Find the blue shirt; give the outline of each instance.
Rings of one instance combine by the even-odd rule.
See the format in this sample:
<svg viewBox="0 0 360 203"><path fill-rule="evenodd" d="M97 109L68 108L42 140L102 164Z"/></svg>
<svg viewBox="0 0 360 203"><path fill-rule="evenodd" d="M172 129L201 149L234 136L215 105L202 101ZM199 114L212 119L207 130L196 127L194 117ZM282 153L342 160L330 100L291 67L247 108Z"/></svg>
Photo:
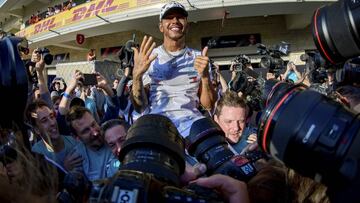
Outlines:
<svg viewBox="0 0 360 203"><path fill-rule="evenodd" d="M296 74L293 70L290 70L287 76L286 75L286 79L291 80L294 82L295 82L299 79L298 78Z"/></svg>
<svg viewBox="0 0 360 203"><path fill-rule="evenodd" d="M56 153L47 148L43 140L41 140L34 144L32 148L32 151L37 153L42 154L50 159L54 161L63 167L64 167L64 160L67 155L70 154L73 149L79 142L72 137L71 136L67 136L59 135L63 138L64 142L64 149L59 152L56 152Z"/></svg>
<svg viewBox="0 0 360 203"><path fill-rule="evenodd" d="M109 147L104 144L99 150L95 151L86 147L81 141L75 148L77 153L82 156L83 160L82 164L82 168L76 169L83 172L90 181L112 177L117 171L120 164L112 153Z"/></svg>

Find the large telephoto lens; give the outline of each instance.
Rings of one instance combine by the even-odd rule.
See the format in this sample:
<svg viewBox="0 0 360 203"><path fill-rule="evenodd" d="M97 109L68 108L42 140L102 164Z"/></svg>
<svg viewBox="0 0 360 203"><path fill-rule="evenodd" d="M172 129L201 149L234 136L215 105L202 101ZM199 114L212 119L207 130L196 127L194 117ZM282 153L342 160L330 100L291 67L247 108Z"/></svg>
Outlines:
<svg viewBox="0 0 360 203"><path fill-rule="evenodd" d="M122 164L119 170L133 170L152 174L159 180L165 182L170 185L179 186L180 182L179 178L185 169L184 152L185 152L183 139L170 119L166 117L158 115L151 114L149 115L145 115L139 118L129 130L128 133L127 138L122 147L119 158Z"/></svg>
<svg viewBox="0 0 360 203"><path fill-rule="evenodd" d="M189 135L186 140L187 149L190 155L195 157L199 162L204 163L207 167L207 175L218 174L222 174L227 175L239 180L243 181L247 181L255 175L257 171L253 164L258 158L253 160L248 157L240 155L236 155L230 148L226 140L224 133L218 125L211 119L205 118L196 121L192 124Z"/></svg>
<svg viewBox="0 0 360 203"><path fill-rule="evenodd" d="M216 173L217 169L227 161L231 159L235 154L230 150L223 131L221 129L213 120L204 118L194 122L190 130L190 134L186 139L187 149L190 155L195 157L202 163L207 164L207 172L210 174Z"/></svg>
<svg viewBox="0 0 360 203"><path fill-rule="evenodd" d="M321 94L298 85L277 83L272 89L269 95L267 106L261 117L259 125L258 142L261 148L283 162L289 167L294 169L303 175L314 178L319 178L323 183L336 184L338 180L353 180L359 173L358 163L360 155L360 121L359 116L344 107L340 104Z"/></svg>
<svg viewBox="0 0 360 203"><path fill-rule="evenodd" d="M360 1L346 0L341 0L332 4L332 5L323 7L316 10L313 16L312 24L313 36L315 44L323 57L333 64L338 64L356 56L360 55L360 39L359 35L360 15Z"/></svg>

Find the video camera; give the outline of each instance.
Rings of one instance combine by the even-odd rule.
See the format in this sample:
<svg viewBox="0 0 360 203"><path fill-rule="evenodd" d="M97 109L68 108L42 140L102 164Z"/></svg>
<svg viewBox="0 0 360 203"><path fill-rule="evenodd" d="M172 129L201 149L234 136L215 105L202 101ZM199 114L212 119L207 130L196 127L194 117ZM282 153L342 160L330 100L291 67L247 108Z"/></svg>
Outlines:
<svg viewBox="0 0 360 203"><path fill-rule="evenodd" d="M290 44L285 42L281 42L281 43L274 46L274 48L267 48L265 45L261 44L258 45L258 54L266 56L262 57L259 64L261 68L265 68L269 70L270 73L274 73L276 78L280 76L280 72L284 69L285 69L285 64L282 58L280 57L283 56L288 55L290 52Z"/></svg>
<svg viewBox="0 0 360 203"><path fill-rule="evenodd" d="M263 109L263 103L261 98L262 92L263 87L265 80L254 71L247 67L251 62L250 57L243 54L239 54L234 60L234 70L236 73L236 75L230 83L230 90L237 92L242 92L246 101L248 105L252 110L259 111Z"/></svg>
<svg viewBox="0 0 360 203"><path fill-rule="evenodd" d="M169 118L159 115L151 114L140 117L129 130L126 140L123 145L119 157L118 157L122 164L118 172L110 179L109 179L93 188L89 202L160 202L170 202L174 203L181 202L223 202L213 190L194 185L184 188L180 188L180 175L184 174L185 166L185 159L184 141L183 139Z"/></svg>
<svg viewBox="0 0 360 203"><path fill-rule="evenodd" d="M125 68L129 68L130 70L130 72L131 74L134 66L134 51L131 49L134 47L138 47L138 46L135 42L135 34L133 34L133 38L132 39L127 41L123 47L121 49L119 53L119 60L121 61L120 65L120 69L118 70L117 74L120 78L122 76Z"/></svg>
<svg viewBox="0 0 360 203"><path fill-rule="evenodd" d="M237 92L241 91L243 93L245 100L247 104L251 109L252 110L257 111L261 111L264 107L264 102L262 97L265 82L264 78L254 71L248 68L244 69L244 70L237 72L235 77L230 83L230 90Z"/></svg>
<svg viewBox="0 0 360 203"><path fill-rule="evenodd" d="M233 68L235 72L239 72L245 69L249 65L251 65L251 60L249 56L248 58L248 56L244 54L239 54L241 55L236 56L233 61L233 64L234 62Z"/></svg>
<svg viewBox="0 0 360 203"><path fill-rule="evenodd" d="M327 61L324 60L318 51L312 51L302 55L301 54L300 59L306 63L306 71L309 75L309 79L311 83L323 83L326 81L327 77L327 70L330 65Z"/></svg>

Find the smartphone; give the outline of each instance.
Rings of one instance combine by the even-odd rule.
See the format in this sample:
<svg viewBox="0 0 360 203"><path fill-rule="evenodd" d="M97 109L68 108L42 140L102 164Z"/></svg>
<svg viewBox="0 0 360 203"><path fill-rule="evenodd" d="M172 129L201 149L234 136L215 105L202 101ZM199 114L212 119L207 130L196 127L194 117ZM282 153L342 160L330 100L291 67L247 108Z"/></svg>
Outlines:
<svg viewBox="0 0 360 203"><path fill-rule="evenodd" d="M95 85L97 84L97 80L96 76L97 78L96 74L83 74L84 80L80 82L84 83L82 84L86 86L91 85Z"/></svg>

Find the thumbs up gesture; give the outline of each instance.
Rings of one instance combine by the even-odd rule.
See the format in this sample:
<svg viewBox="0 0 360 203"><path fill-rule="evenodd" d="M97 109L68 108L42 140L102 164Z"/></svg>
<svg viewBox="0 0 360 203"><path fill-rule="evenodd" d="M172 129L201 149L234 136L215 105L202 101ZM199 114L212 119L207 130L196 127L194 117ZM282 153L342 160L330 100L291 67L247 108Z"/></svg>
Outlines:
<svg viewBox="0 0 360 203"><path fill-rule="evenodd" d="M197 71L201 77L201 78L210 76L209 75L209 69L208 71L209 65L209 57L207 55L208 49L207 45L202 51L202 52L201 56L197 56L195 59L194 63L194 67Z"/></svg>

